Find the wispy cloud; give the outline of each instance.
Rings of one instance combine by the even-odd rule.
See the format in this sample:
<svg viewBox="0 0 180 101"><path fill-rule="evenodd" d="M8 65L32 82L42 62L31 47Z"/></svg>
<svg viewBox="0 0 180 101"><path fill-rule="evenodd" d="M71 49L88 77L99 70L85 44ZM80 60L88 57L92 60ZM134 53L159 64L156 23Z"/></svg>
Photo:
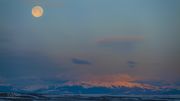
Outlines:
<svg viewBox="0 0 180 101"><path fill-rule="evenodd" d="M108 37L102 38L97 40L97 43L106 44L110 43L114 43L115 41L115 43L122 42L139 42L144 40L144 37L139 35L135 36L136 35L132 36L134 35L131 35L127 36L118 36Z"/></svg>
<svg viewBox="0 0 180 101"><path fill-rule="evenodd" d="M137 63L134 61L131 60L127 61L127 63L128 67L132 68L136 67Z"/></svg>
<svg viewBox="0 0 180 101"><path fill-rule="evenodd" d="M93 64L89 61L84 59L77 58L73 58L72 61L72 63L76 64L85 65L91 65Z"/></svg>
<svg viewBox="0 0 180 101"><path fill-rule="evenodd" d="M136 35L130 35L128 36L116 36L108 37L100 38L96 40L97 45L103 46L104 47L115 48L121 50L129 50L133 49L136 44L142 42L144 39L144 37L140 35L134 36Z"/></svg>

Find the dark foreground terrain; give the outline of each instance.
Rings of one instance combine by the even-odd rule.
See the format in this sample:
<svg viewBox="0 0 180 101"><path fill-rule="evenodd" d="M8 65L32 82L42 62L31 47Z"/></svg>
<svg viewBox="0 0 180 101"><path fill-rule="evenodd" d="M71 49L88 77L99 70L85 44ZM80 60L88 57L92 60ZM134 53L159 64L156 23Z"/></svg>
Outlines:
<svg viewBox="0 0 180 101"><path fill-rule="evenodd" d="M176 95L177 96L168 96L162 95L158 96L156 95L150 96L134 95L136 96L123 95L125 96L120 95L118 96L102 95L50 95L34 94L28 94L12 93L0 93L0 101L180 101L180 96Z"/></svg>

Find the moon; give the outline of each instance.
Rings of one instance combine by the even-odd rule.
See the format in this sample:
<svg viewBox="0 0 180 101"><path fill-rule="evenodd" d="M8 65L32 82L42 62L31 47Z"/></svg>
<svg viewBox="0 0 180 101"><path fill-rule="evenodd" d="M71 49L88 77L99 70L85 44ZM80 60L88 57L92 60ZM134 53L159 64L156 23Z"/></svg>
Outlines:
<svg viewBox="0 0 180 101"><path fill-rule="evenodd" d="M35 17L39 17L43 16L43 14L44 12L42 7L40 6L34 6L32 9L32 15Z"/></svg>

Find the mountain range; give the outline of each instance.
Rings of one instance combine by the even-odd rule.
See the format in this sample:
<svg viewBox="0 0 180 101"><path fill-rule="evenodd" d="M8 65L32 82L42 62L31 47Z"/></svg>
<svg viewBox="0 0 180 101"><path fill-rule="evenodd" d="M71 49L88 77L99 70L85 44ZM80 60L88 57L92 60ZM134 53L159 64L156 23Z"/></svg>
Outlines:
<svg viewBox="0 0 180 101"><path fill-rule="evenodd" d="M99 94L118 95L178 95L180 94L180 90L179 86L166 85L162 85L160 86L147 84L143 83L133 82L106 82L88 81L67 81L57 84L37 84L26 86L4 85L2 83L0 86L0 92L9 92L28 93L47 94L57 94L55 95L62 94Z"/></svg>

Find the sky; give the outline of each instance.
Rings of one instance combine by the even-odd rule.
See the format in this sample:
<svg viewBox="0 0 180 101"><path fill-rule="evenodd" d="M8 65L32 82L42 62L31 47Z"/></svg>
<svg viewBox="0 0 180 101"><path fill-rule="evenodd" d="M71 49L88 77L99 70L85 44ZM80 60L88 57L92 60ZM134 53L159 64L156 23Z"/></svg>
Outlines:
<svg viewBox="0 0 180 101"><path fill-rule="evenodd" d="M76 80L81 81L99 80L108 81L117 81L122 80L129 81L134 80L179 82L180 74L179 62L180 58L180 39L180 1L178 0L15 0L11 1L7 0L0 0L0 78L2 82L4 81L17 84L13 80L25 78L37 78L41 79L46 78L55 78L59 80L68 80L72 81ZM31 12L33 7L37 5L41 6L44 10L44 15L38 18L32 16Z"/></svg>

